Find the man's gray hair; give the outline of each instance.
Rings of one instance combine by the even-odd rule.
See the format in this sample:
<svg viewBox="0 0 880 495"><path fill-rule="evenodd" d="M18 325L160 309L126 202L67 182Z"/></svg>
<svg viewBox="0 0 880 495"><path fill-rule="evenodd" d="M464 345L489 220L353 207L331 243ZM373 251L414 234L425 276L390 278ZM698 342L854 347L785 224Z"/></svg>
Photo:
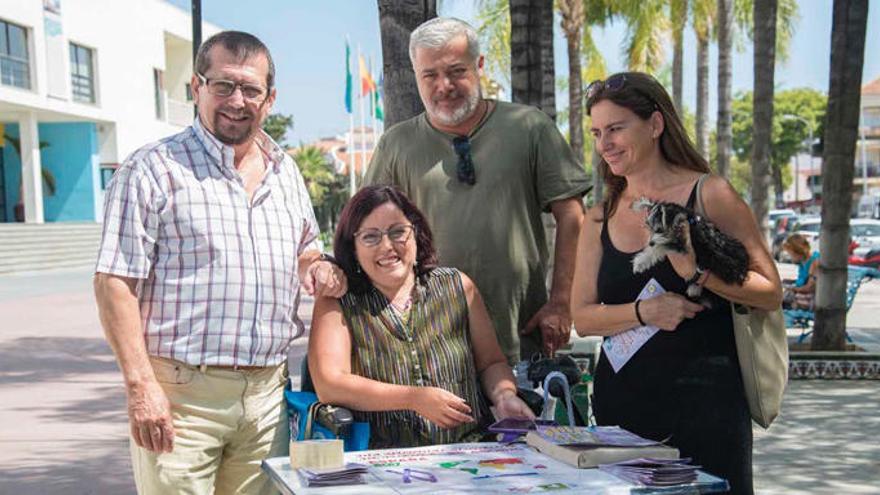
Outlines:
<svg viewBox="0 0 880 495"><path fill-rule="evenodd" d="M414 65L416 48L422 48L439 49L444 47L456 38L462 35L466 36L468 53L472 61L476 62L480 54L479 42L476 30L469 24L459 19L450 17L438 17L427 21L420 25L411 33L409 51L411 61Z"/></svg>

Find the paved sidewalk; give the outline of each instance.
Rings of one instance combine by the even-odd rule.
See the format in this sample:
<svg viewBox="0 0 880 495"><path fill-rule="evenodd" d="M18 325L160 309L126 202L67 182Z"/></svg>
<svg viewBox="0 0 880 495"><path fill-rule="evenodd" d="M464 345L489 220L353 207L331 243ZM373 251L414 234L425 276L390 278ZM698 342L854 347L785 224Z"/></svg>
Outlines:
<svg viewBox="0 0 880 495"><path fill-rule="evenodd" d="M0 277L0 485L1 494L134 494L128 450L128 432L123 385L112 354L102 336L91 291L91 274L83 270ZM880 382L798 381L790 383L782 415L768 432L756 428L754 466L757 492L763 494L812 493L820 494L877 493L880 476ZM857 343L867 338L880 344L880 282L863 287L849 316ZM306 339L298 339L292 353L297 360L304 351ZM303 312L310 315L311 307L303 307Z"/></svg>

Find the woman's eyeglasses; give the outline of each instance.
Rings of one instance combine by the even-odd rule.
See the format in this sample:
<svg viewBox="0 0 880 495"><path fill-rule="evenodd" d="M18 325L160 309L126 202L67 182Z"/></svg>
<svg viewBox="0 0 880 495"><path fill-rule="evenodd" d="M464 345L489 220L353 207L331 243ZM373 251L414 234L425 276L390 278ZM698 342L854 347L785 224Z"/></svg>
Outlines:
<svg viewBox="0 0 880 495"><path fill-rule="evenodd" d="M476 181L475 170L471 154L471 145L468 137L464 136L453 138L453 147L459 159L457 165L457 176L459 181L470 185L474 185Z"/></svg>
<svg viewBox="0 0 880 495"><path fill-rule="evenodd" d="M624 87L626 80L625 74L616 74L605 80L594 80L588 87L586 93L587 99L592 98L604 90L611 92L616 92Z"/></svg>
<svg viewBox="0 0 880 495"><path fill-rule="evenodd" d="M391 226L388 230L383 230L376 228L369 228L358 231L354 234L354 238L366 247L372 247L381 243L383 236L387 235L391 242L402 244L407 242L415 229L413 225L405 225L404 224Z"/></svg>

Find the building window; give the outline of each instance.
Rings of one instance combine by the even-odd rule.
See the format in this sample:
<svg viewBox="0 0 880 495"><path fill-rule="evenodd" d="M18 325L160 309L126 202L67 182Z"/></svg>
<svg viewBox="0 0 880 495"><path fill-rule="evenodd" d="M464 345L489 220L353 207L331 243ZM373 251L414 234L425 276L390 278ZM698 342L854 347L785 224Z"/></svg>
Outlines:
<svg viewBox="0 0 880 495"><path fill-rule="evenodd" d="M95 91L93 63L93 50L71 43L70 44L70 59L72 90L73 101L91 103L95 103Z"/></svg>
<svg viewBox="0 0 880 495"><path fill-rule="evenodd" d="M101 163L100 167L101 187L102 190L106 190L110 180L118 167L119 163Z"/></svg>
<svg viewBox="0 0 880 495"><path fill-rule="evenodd" d="M165 120L165 97L163 77L163 71L159 69L154 68L153 72L154 86L155 112L157 120Z"/></svg>
<svg viewBox="0 0 880 495"><path fill-rule="evenodd" d="M0 21L0 84L30 89L30 75L27 42L27 30L20 26L2 21Z"/></svg>

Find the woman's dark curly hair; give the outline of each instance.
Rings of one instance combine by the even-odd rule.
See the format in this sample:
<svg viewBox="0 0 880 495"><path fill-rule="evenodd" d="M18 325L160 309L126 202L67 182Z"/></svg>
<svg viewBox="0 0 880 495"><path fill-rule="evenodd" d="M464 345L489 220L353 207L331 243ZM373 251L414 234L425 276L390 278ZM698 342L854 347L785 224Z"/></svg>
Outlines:
<svg viewBox="0 0 880 495"><path fill-rule="evenodd" d="M437 266L437 257L430 228L424 215L399 189L386 185L365 186L353 196L343 209L334 237L334 256L347 277L350 290L356 294L362 294L371 288L372 284L365 272L361 270L356 257L354 234L359 230L362 223L376 208L390 202L396 205L413 225L415 234L417 263L415 270L417 277L421 279Z"/></svg>

